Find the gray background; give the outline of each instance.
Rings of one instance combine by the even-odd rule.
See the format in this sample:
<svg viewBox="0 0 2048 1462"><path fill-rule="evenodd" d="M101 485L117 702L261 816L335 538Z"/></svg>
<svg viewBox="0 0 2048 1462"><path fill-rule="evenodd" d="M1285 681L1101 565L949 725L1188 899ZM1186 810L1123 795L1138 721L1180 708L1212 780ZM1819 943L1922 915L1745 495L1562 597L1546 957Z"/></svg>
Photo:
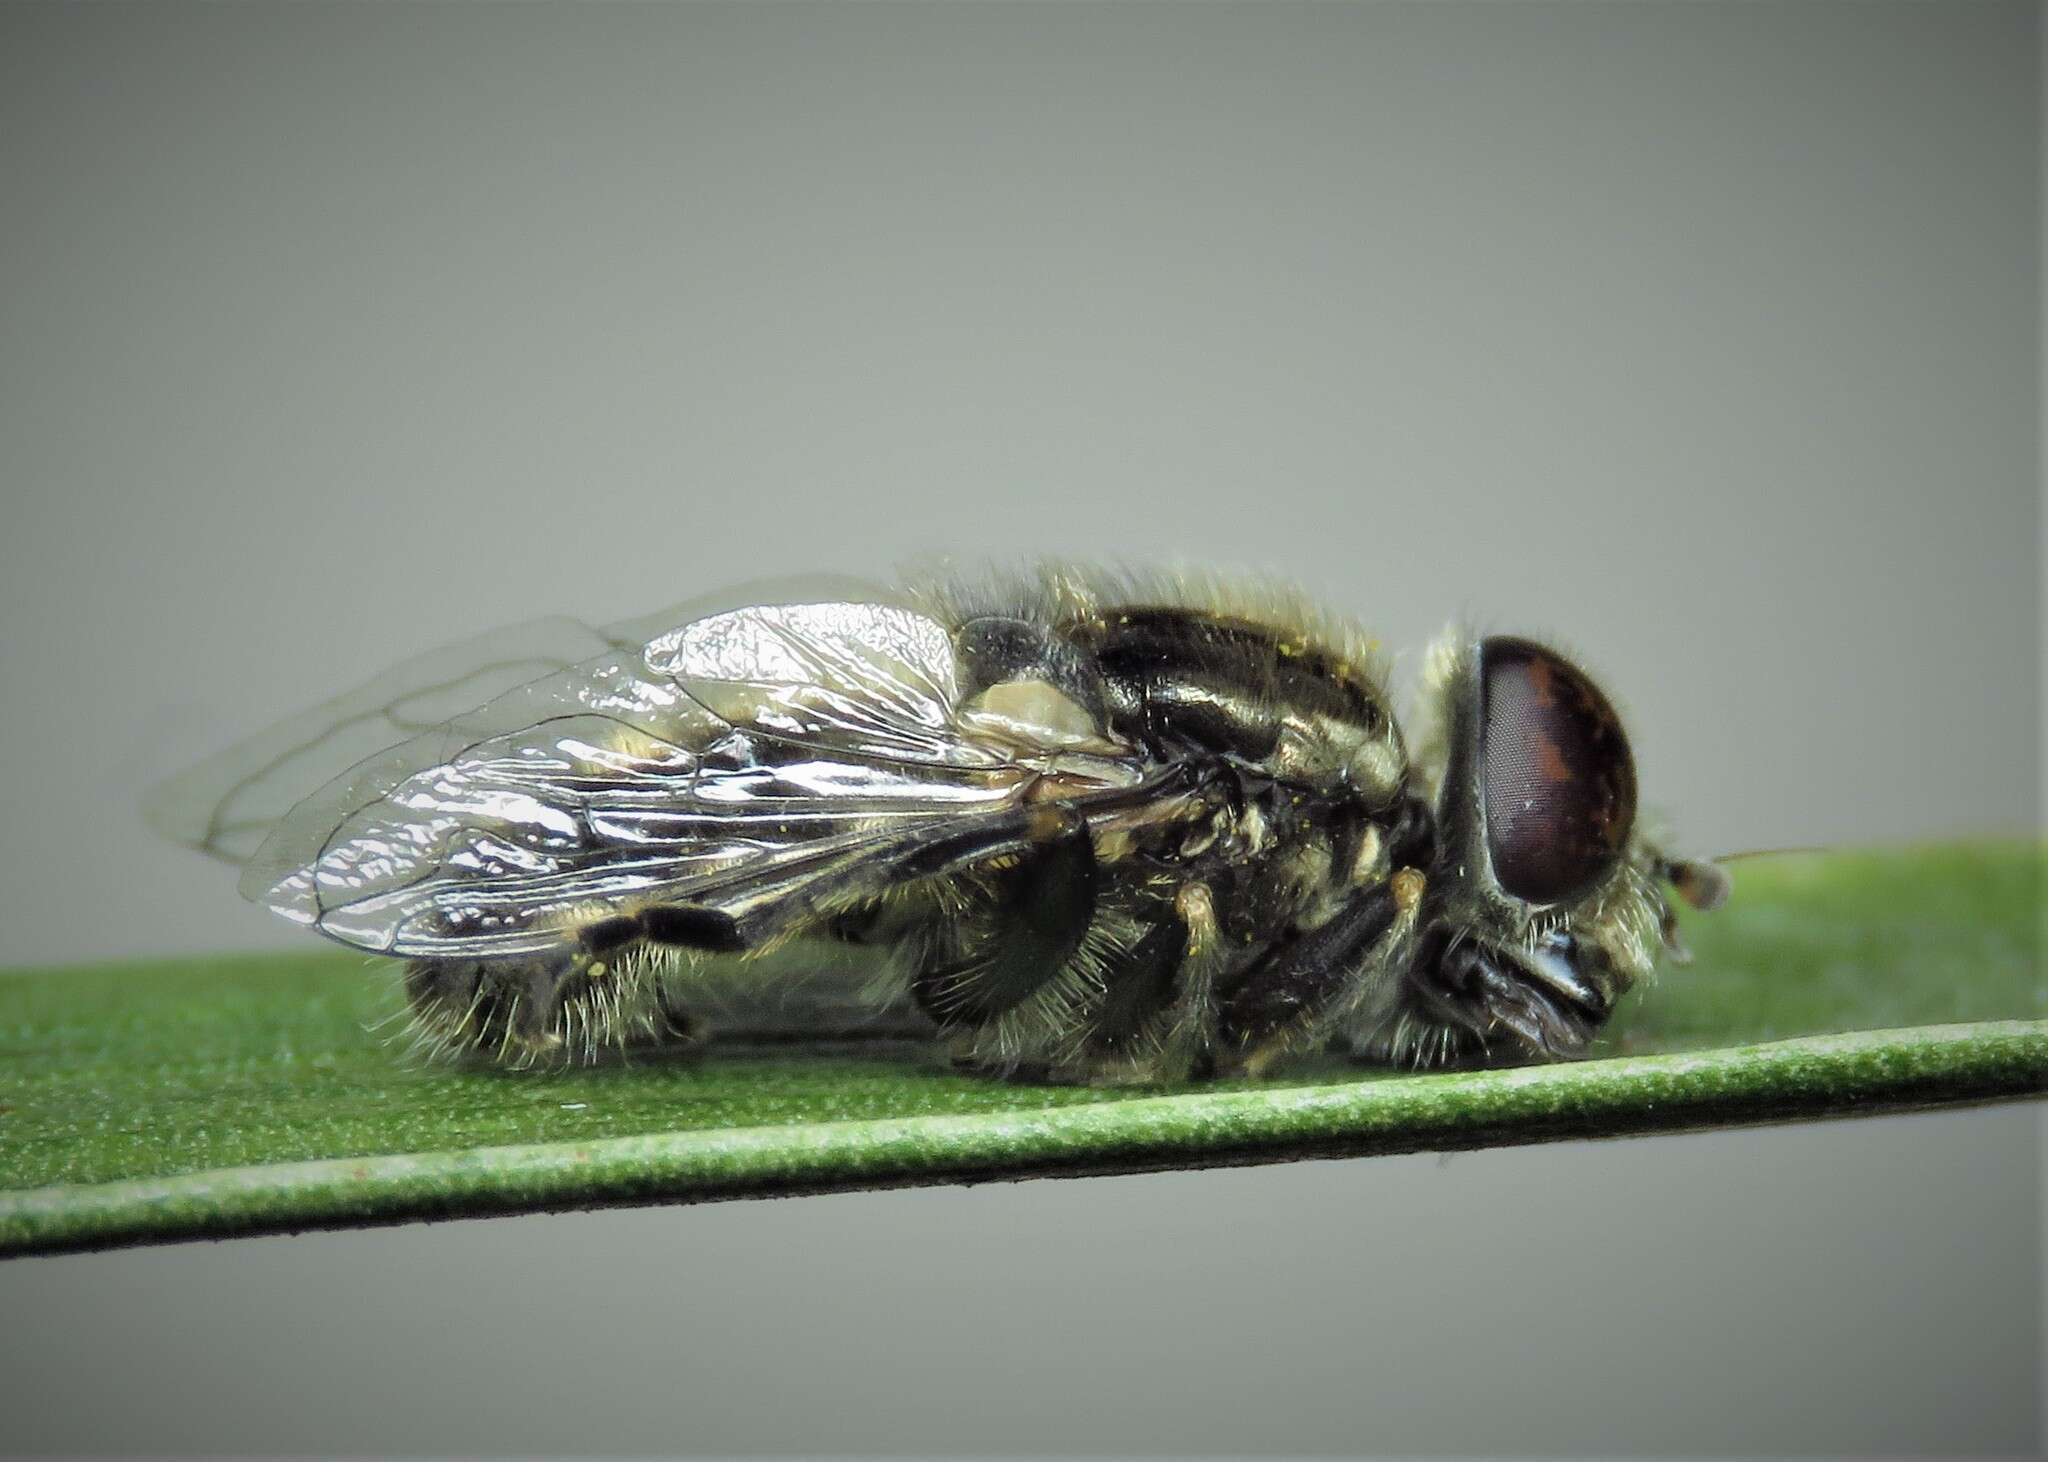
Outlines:
<svg viewBox="0 0 2048 1462"><path fill-rule="evenodd" d="M2040 828L2039 37L2031 5L1280 5L9 8L0 12L0 675L0 964L289 943L216 866L146 840L133 809L148 782L417 648L541 611L623 617L728 581L807 568L874 573L918 552L1188 560L1284 573L1413 651L1453 615L1563 638L1629 710L1646 791L1697 851ZM960 1451L2031 1451L2041 1423L2041 1120L2013 1111L1523 1152L528 1220L21 1263L0 1267L0 1444L22 1448Z"/></svg>

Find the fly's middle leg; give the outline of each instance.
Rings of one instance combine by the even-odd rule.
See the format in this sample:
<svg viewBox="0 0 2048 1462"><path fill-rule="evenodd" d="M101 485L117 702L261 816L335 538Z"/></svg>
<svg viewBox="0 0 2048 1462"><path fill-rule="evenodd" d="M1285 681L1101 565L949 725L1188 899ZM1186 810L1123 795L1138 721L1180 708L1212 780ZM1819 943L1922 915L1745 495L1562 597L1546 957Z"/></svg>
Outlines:
<svg viewBox="0 0 2048 1462"><path fill-rule="evenodd" d="M1248 969L1221 1000L1216 1036L1217 1066L1224 1073L1257 1076L1287 1056L1316 1047L1333 1030L1352 1020L1359 1008L1390 988L1405 953L1411 946L1425 883L1420 872L1405 868L1353 895L1328 921L1274 948Z"/></svg>
<svg viewBox="0 0 2048 1462"><path fill-rule="evenodd" d="M1216 911L1214 895L1206 882L1190 881L1180 884L1160 903L1146 932L1105 963L1102 995L1085 1022L1085 1041L1079 1057L1062 1075L1079 1082L1104 1086L1149 1085L1178 1081L1209 1073L1217 1009L1217 987L1228 960L1227 944Z"/></svg>

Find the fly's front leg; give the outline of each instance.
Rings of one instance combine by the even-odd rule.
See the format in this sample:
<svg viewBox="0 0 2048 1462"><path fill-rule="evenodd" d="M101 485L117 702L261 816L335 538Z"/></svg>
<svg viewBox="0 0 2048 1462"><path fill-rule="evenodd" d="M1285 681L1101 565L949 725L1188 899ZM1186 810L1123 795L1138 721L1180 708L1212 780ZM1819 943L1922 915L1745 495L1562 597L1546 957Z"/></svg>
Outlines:
<svg viewBox="0 0 2048 1462"><path fill-rule="evenodd" d="M1402 985L1402 1001L1367 1046L1368 1054L1416 1065L1477 1059L1488 1064L1581 1056L1612 1013L1616 997L1628 984L1600 947L1559 928L1528 945L1492 946L1473 939L1450 940L1435 932L1425 940Z"/></svg>
<svg viewBox="0 0 2048 1462"><path fill-rule="evenodd" d="M1221 999L1217 1033L1217 1064L1220 1073L1259 1076L1282 1058L1314 1047L1331 1030L1349 1020L1395 976L1401 958L1412 941L1425 883L1421 873L1407 867L1353 896L1326 922L1278 946L1253 965Z"/></svg>

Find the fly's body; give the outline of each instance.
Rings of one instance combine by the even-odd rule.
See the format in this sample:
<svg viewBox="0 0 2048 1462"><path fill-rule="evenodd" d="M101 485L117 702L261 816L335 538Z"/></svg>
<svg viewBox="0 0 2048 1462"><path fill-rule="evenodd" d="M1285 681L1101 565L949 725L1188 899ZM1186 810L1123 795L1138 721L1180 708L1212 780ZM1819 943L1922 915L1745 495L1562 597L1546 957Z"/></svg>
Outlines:
<svg viewBox="0 0 2048 1462"><path fill-rule="evenodd" d="M1726 889L1712 865L1670 862L1636 833L1634 768L1616 714L1583 671L1527 640L1449 635L1431 654L1423 694L1429 727L1413 755L1392 715L1380 662L1362 634L1284 593L1054 571L996 586L757 594L749 604L594 632L556 620L430 658L199 769L158 799L157 820L182 838L245 863L244 893L342 942L403 959L412 1016L429 1047L517 1065L579 1061L748 1029L791 971L865 970L814 1030L926 1030L974 1069L1046 1079L1138 1082L1262 1071L1290 1055L1334 1048L1393 1063L1558 1057L1578 1053L1674 936L1664 888L1711 906ZM324 760L341 774L287 811L287 794Z"/></svg>

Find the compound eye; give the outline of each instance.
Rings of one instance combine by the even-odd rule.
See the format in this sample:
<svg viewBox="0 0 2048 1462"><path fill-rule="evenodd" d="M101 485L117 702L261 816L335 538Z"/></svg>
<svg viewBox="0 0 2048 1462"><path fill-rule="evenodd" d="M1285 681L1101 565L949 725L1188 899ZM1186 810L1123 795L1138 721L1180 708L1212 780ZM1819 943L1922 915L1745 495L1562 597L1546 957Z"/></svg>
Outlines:
<svg viewBox="0 0 2048 1462"><path fill-rule="evenodd" d="M1636 782L1631 754L1618 717L1609 702L1582 672L1551 651L1522 639L1490 638L1481 647L1484 794L1489 852L1496 881L1505 892L1532 903L1553 903L1579 893L1605 874L1626 847L1636 810Z"/></svg>

